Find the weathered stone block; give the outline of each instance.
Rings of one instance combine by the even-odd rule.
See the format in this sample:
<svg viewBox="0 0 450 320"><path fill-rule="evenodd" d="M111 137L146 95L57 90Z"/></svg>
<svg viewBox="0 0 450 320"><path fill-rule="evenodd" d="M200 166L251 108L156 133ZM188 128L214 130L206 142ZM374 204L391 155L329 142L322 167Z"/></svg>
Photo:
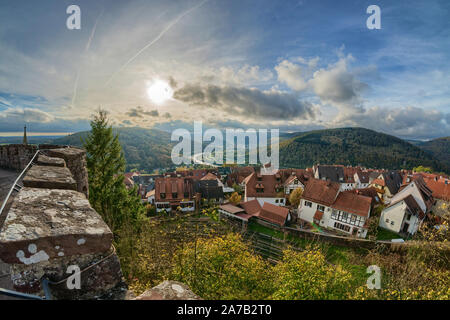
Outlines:
<svg viewBox="0 0 450 320"><path fill-rule="evenodd" d="M98 213L90 206L89 202L83 194L72 190L44 189L24 187L17 195L13 202L0 232L0 257L5 263L26 264L32 264L58 257L103 252L111 247L113 235Z"/></svg>
<svg viewBox="0 0 450 320"><path fill-rule="evenodd" d="M37 164L41 166L48 166L61 167L65 167L66 165L64 159L55 157L50 157L41 154L41 155L38 156Z"/></svg>
<svg viewBox="0 0 450 320"><path fill-rule="evenodd" d="M108 298L116 298L117 293L121 293L126 294L126 286L123 282L119 259L111 247L110 250L101 253L80 255L52 259L35 264L30 265L16 264L11 264L11 275L14 289L21 292L37 294L44 297L41 279L45 278L50 281L49 286L51 294L53 299L96 299L114 291L115 295ZM67 284L73 280L67 278L79 271L80 273L80 288L69 288ZM68 268L71 266L76 266L78 270Z"/></svg>
<svg viewBox="0 0 450 320"><path fill-rule="evenodd" d="M160 284L152 289L148 290L136 298L134 300L199 300L202 299L194 293L184 284L179 282L173 281L165 281Z"/></svg>
<svg viewBox="0 0 450 320"><path fill-rule="evenodd" d="M58 157L64 159L73 176L77 183L77 190L84 193L88 198L88 192L89 188L88 181L88 175L86 167L86 151L82 149L78 148L70 147L64 148L50 149L45 151L48 156L53 157Z"/></svg>
<svg viewBox="0 0 450 320"><path fill-rule="evenodd" d="M23 185L26 187L38 188L61 189L77 190L77 185L69 169L65 167L43 166L37 165L29 169L27 173L23 179Z"/></svg>

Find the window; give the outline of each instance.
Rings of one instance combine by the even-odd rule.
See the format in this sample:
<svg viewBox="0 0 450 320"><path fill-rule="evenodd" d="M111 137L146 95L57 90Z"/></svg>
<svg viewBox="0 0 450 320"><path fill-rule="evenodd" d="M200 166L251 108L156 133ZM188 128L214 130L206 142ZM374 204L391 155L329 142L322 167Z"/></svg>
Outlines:
<svg viewBox="0 0 450 320"><path fill-rule="evenodd" d="M391 221L391 225L394 225L394 221Z"/></svg>
<svg viewBox="0 0 450 320"><path fill-rule="evenodd" d="M411 214L408 214L407 219L408 220L410 220L411 216Z"/></svg>
<svg viewBox="0 0 450 320"><path fill-rule="evenodd" d="M166 196L165 193L160 193L160 195L161 199L165 199Z"/></svg>
<svg viewBox="0 0 450 320"><path fill-rule="evenodd" d="M321 205L317 205L317 210L323 212L324 212L325 208L325 207Z"/></svg>
<svg viewBox="0 0 450 320"><path fill-rule="evenodd" d="M335 220L337 212L335 209L333 209L331 214L331 218L334 218Z"/></svg>
<svg viewBox="0 0 450 320"><path fill-rule="evenodd" d="M389 219L384 220L387 222L385 223L389 223Z"/></svg>
<svg viewBox="0 0 450 320"><path fill-rule="evenodd" d="M334 228L342 230L346 232L349 232L350 230L350 226L345 225L337 222L334 223Z"/></svg>
<svg viewBox="0 0 450 320"><path fill-rule="evenodd" d="M178 196L178 194L176 193L172 193L172 198L177 198Z"/></svg>
<svg viewBox="0 0 450 320"><path fill-rule="evenodd" d="M276 198L275 203L279 203L279 200L277 199Z"/></svg>
<svg viewBox="0 0 450 320"><path fill-rule="evenodd" d="M351 222L350 220L351 224L355 224L356 222L356 216L354 215L351 216Z"/></svg>
<svg viewBox="0 0 450 320"><path fill-rule="evenodd" d="M312 203L308 201L306 201L305 200L304 205L311 208L312 207Z"/></svg>

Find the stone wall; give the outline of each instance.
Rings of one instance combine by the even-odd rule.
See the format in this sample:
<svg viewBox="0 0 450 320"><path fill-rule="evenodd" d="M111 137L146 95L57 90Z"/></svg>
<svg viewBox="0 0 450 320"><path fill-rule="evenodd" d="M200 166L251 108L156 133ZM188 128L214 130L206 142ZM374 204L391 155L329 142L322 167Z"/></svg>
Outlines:
<svg viewBox="0 0 450 320"><path fill-rule="evenodd" d="M88 198L88 193L89 189L88 180L87 166L86 159L86 151L83 149L72 147L65 147L54 149L49 149L45 150L43 145L40 145L40 149L46 154L50 157L60 158L64 159L68 168L71 172L77 184L77 191L84 193Z"/></svg>
<svg viewBox="0 0 450 320"><path fill-rule="evenodd" d="M33 145L13 144L8 145L0 145L0 168L12 169L20 171L24 169L33 157L37 150L37 146Z"/></svg>
<svg viewBox="0 0 450 320"><path fill-rule="evenodd" d="M13 200L4 222L0 227L0 260L8 264L13 290L44 296L42 279L48 279L51 295L57 299L124 299L128 291L123 280L119 261L112 244L113 235L98 213L91 207L87 198L87 175L85 165L85 151L71 147L45 150L46 156L40 155L33 167L28 171L23 179L23 187ZM80 288L70 289L67 279L79 269L80 273ZM6 150L24 150L27 148L10 148ZM71 265L77 267L69 273Z"/></svg>

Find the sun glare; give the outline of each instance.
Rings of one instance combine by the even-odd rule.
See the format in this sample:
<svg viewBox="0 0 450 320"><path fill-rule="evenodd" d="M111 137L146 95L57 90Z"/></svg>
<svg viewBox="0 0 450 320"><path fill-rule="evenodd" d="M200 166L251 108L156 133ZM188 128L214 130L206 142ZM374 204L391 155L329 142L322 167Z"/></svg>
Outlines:
<svg viewBox="0 0 450 320"><path fill-rule="evenodd" d="M161 80L157 80L152 82L149 86L147 90L148 97L149 97L151 101L157 104L161 104L166 101L172 98L173 92L173 90L167 82Z"/></svg>

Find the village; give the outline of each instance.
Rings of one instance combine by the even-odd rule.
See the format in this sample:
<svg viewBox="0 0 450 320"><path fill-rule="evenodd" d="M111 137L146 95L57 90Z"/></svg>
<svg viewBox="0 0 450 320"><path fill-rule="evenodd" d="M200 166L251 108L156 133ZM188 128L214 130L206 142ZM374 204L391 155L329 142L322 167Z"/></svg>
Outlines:
<svg viewBox="0 0 450 320"><path fill-rule="evenodd" d="M193 213L205 208L216 208L221 218L239 227L243 233L251 225L253 229L281 231L288 229L312 232L323 235L346 237L355 239L386 240L401 242L412 238L417 232L424 221L428 221L436 228L442 227L441 221L450 204L450 178L444 175L408 170L381 170L339 165L317 165L311 168L301 169L284 169L274 170L268 165L260 167L244 166L191 169L185 168L158 174L141 174L137 172L125 173L124 182L129 189L135 188L152 215Z"/></svg>

